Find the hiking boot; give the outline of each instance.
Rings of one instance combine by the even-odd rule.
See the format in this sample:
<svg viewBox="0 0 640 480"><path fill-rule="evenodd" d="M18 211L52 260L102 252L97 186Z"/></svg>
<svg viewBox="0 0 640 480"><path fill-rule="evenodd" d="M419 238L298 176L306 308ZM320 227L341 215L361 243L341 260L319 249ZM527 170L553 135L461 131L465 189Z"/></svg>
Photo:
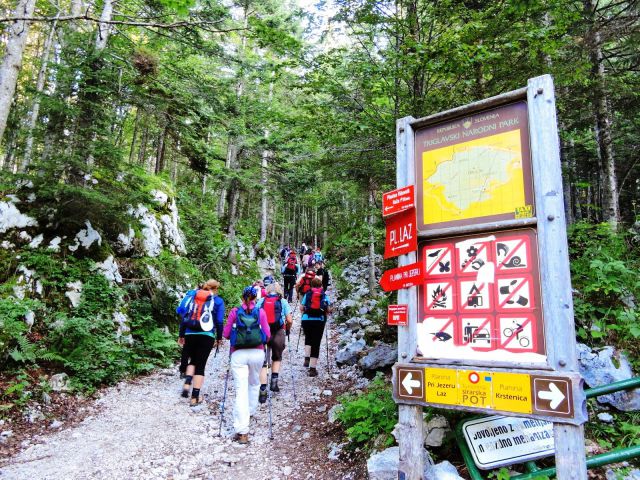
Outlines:
<svg viewBox="0 0 640 480"><path fill-rule="evenodd" d="M278 384L278 379L276 378L271 378L270 385L270 390L274 392L279 392L280 390Z"/></svg>
<svg viewBox="0 0 640 480"><path fill-rule="evenodd" d="M260 390L259 393L259 399L258 399L260 404L264 404L267 400L268 393L266 389L264 390Z"/></svg>
<svg viewBox="0 0 640 480"><path fill-rule="evenodd" d="M303 365L303 367L309 367L310 361L310 357L305 357Z"/></svg>
<svg viewBox="0 0 640 480"><path fill-rule="evenodd" d="M239 434L239 433L234 436L234 441L238 442L240 444L247 444L249 443L249 439L248 434Z"/></svg>
<svg viewBox="0 0 640 480"><path fill-rule="evenodd" d="M193 407L203 403L203 397L199 397L191 397L190 402L190 406Z"/></svg>
<svg viewBox="0 0 640 480"><path fill-rule="evenodd" d="M311 367L310 369L309 367L308 376L311 377L317 377L318 375L317 369L313 367Z"/></svg>
<svg viewBox="0 0 640 480"><path fill-rule="evenodd" d="M190 390L190 386L189 386L185 384L183 387L181 394L181 397L186 398L190 397L189 396Z"/></svg>

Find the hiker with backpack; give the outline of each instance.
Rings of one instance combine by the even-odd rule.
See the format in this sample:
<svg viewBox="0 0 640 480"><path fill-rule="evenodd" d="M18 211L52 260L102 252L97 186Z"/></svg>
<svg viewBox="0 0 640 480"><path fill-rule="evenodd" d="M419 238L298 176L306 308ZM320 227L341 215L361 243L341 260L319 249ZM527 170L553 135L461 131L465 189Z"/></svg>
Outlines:
<svg viewBox="0 0 640 480"><path fill-rule="evenodd" d="M281 261L281 263L284 263L289 254L289 253L291 250L289 246L290 245L284 245L282 249L280 250L279 254Z"/></svg>
<svg viewBox="0 0 640 480"><path fill-rule="evenodd" d="M180 326L178 343L183 347L183 355L188 360L181 397L187 398L191 389L190 405L195 406L202 402L200 392L204 382L205 368L211 350L222 337L225 307L222 298L218 296L220 283L212 278L204 283L200 289L188 291L176 310L182 319Z"/></svg>
<svg viewBox="0 0 640 480"><path fill-rule="evenodd" d="M321 251L320 247L316 247L316 249L314 253L313 252L314 259L314 263L316 263L316 264L324 261L324 258L321 252Z"/></svg>
<svg viewBox="0 0 640 480"><path fill-rule="evenodd" d="M313 268L307 268L305 274L300 277L296 285L296 290L297 294L300 299L308 292L309 292L312 287L312 280L315 278L316 274Z"/></svg>
<svg viewBox="0 0 640 480"><path fill-rule="evenodd" d="M322 287L326 294L330 281L330 276L329 271L324 262L321 261L316 264L316 275L322 279Z"/></svg>
<svg viewBox="0 0 640 480"><path fill-rule="evenodd" d="M274 392L279 392L278 381L283 352L285 348L286 342L285 336L290 331L293 320L290 306L286 299L283 298L283 291L280 283L273 283L267 287L267 296L257 302L256 306L264 311L267 317L271 336L267 345L268 349L271 353L272 374L269 389ZM259 403L265 403L267 399L267 363L268 359L266 359L260 374L260 384Z"/></svg>
<svg viewBox="0 0 640 480"><path fill-rule="evenodd" d="M284 285L284 290L285 296L288 302L292 302L293 290L300 271L298 264L296 255L295 251L291 251L285 262L282 267L281 271L283 275Z"/></svg>
<svg viewBox="0 0 640 480"><path fill-rule="evenodd" d="M302 299L300 309L302 313L301 323L305 338L305 353L304 366L309 367L308 376L313 377L318 376L317 365L323 335L330 304L327 296L322 288L322 279L319 277L314 277L311 281L311 286L309 290Z"/></svg>
<svg viewBox="0 0 640 480"><path fill-rule="evenodd" d="M270 338L270 329L265 311L257 307L255 302L257 294L255 287L249 286L244 289L242 295L242 304L232 309L229 314L223 332L223 337L230 340L230 367L233 375L236 393L233 415L233 424L236 435L234 439L244 445L249 442L249 429L250 417L257 411L260 382L260 373L265 357L264 346Z"/></svg>

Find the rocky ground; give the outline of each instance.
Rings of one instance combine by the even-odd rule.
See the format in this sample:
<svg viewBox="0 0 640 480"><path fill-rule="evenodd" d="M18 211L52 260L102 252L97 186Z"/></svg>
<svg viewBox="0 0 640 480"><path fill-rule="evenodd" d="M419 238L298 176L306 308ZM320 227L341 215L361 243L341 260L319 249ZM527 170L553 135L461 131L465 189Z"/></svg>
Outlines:
<svg viewBox="0 0 640 480"><path fill-rule="evenodd" d="M235 394L231 377L221 436L219 430L221 417L220 408L228 359L228 345L209 359L206 382L203 391L207 402L191 409L187 400L180 398L181 381L175 369L163 370L153 375L106 389L93 404L85 406L86 417L75 425L70 421L37 437L29 436L21 442L22 450L0 461L0 478L4 480L29 478L34 479L194 479L249 478L253 480L268 479L349 479L364 478L364 458L350 458L342 449L340 428L328 420L328 412L337 401L335 397L348 389L358 379L352 369L328 371L326 361L326 342L322 347L318 378L308 378L302 363L302 347L296 355L297 325L291 336L291 351L286 350L281 375L281 392L272 397L273 440L269 439L269 412L267 404L262 405L251 426L250 445L242 446L232 441L231 413ZM331 361L336 351L331 347ZM293 390L294 379L296 395L294 400Z"/></svg>

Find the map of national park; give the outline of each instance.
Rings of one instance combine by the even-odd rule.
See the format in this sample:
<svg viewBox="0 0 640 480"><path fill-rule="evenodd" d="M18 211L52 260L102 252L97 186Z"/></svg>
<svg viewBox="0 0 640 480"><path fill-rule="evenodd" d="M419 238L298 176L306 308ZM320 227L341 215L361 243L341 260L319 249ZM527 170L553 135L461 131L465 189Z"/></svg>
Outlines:
<svg viewBox="0 0 640 480"><path fill-rule="evenodd" d="M423 153L424 190L424 225L509 213L525 205L525 195L520 136L520 130L515 130L428 151Z"/></svg>

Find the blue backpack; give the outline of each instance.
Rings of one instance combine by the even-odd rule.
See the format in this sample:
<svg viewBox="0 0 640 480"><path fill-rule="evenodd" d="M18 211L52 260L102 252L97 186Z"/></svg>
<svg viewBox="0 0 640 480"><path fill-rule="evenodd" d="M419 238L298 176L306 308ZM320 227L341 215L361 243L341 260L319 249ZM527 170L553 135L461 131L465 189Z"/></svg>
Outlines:
<svg viewBox="0 0 640 480"><path fill-rule="evenodd" d="M185 295L176 309L176 313L184 320L189 317L194 307L195 297L197 290L188 290Z"/></svg>
<svg viewBox="0 0 640 480"><path fill-rule="evenodd" d="M236 349L241 349L252 348L263 345L267 342L267 335L262 330L260 323L260 308L255 307L251 312L246 312L241 305L236 312L236 320L233 326L230 338L230 345Z"/></svg>

